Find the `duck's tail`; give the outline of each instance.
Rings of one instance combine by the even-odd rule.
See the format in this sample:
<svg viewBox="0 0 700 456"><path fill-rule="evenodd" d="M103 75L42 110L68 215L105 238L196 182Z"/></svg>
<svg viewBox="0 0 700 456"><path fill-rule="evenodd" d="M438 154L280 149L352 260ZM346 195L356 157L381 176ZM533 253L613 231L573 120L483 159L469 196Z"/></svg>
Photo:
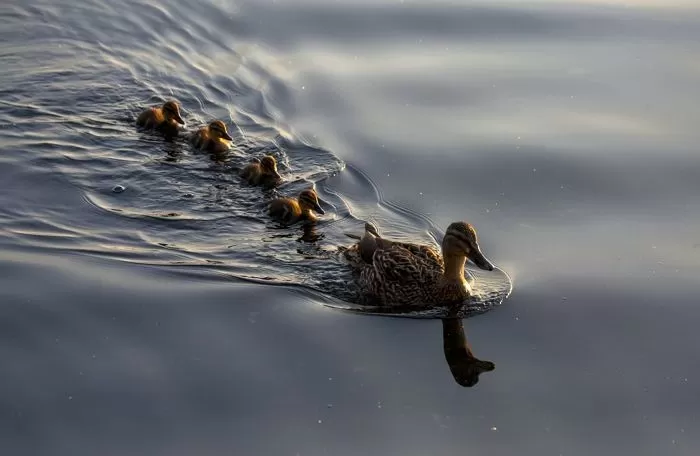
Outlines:
<svg viewBox="0 0 700 456"><path fill-rule="evenodd" d="M370 222L366 222L365 225L365 231L368 232L376 237L380 237L380 236L377 229L375 225Z"/></svg>
<svg viewBox="0 0 700 456"><path fill-rule="evenodd" d="M380 236L376 227L370 222L366 222L364 227L365 231L371 234L376 237L380 237ZM362 236L357 235L348 233L344 233L346 236L352 239L357 240L362 240Z"/></svg>

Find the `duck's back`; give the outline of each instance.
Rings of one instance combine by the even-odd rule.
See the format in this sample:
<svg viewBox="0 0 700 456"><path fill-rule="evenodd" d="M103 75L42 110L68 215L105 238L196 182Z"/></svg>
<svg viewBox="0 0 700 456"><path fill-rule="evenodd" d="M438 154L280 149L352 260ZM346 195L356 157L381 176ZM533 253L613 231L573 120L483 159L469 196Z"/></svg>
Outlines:
<svg viewBox="0 0 700 456"><path fill-rule="evenodd" d="M256 185L260 183L262 171L259 163L251 163L246 165L241 172L241 177L246 180L247 180L249 184Z"/></svg>
<svg viewBox="0 0 700 456"><path fill-rule="evenodd" d="M386 248L380 248L375 251L371 263L362 268L358 282L361 289L364 294L376 299L383 305L418 305L428 303L433 301L430 284L436 283L442 277L442 269L435 264L430 256L425 256L425 250L419 249L420 255L416 255L409 249L396 243Z"/></svg>
<svg viewBox="0 0 700 456"><path fill-rule="evenodd" d="M409 251L413 255L431 264L440 269L440 273L444 268L444 262L441 253L432 246L398 242L393 242L393 244L401 247Z"/></svg>
<svg viewBox="0 0 700 456"><path fill-rule="evenodd" d="M195 147L199 149L205 148L207 141L208 143L209 137L208 132L206 127L204 127L199 129L191 135L190 140L191 144Z"/></svg>
<svg viewBox="0 0 700 456"><path fill-rule="evenodd" d="M272 201L270 204L269 211L269 215L279 221L288 224L294 223L300 219L302 213L299 204L295 199L289 198L280 198Z"/></svg>
<svg viewBox="0 0 700 456"><path fill-rule="evenodd" d="M164 121L164 117L162 114L160 109L152 107L143 111L138 117L136 122L138 126L147 127L152 128L157 126Z"/></svg>

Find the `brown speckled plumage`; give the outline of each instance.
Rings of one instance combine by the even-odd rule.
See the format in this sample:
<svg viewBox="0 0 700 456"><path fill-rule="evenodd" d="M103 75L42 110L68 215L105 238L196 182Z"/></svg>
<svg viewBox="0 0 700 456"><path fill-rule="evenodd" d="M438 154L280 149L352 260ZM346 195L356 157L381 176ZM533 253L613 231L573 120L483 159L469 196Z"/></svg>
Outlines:
<svg viewBox="0 0 700 456"><path fill-rule="evenodd" d="M358 284L362 294L381 305L427 305L460 302L469 297L470 288L464 277L464 264L468 258L482 269L493 270L492 266L479 250L475 229L465 222L455 222L448 227L442 243L442 256L432 247L423 245L397 242L382 239L369 223L365 228L365 233L359 242L345 251L345 255L351 266L358 274Z"/></svg>

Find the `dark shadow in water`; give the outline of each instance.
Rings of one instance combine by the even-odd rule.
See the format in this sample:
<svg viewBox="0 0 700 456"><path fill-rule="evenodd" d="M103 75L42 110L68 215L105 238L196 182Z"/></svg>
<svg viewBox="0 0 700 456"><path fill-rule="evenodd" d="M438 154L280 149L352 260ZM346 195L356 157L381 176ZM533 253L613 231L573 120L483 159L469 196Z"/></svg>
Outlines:
<svg viewBox="0 0 700 456"><path fill-rule="evenodd" d="M299 242L309 243L313 244L323 239L326 236L322 233L319 233L317 229L317 221L308 221L302 224L302 235L296 240Z"/></svg>
<svg viewBox="0 0 700 456"><path fill-rule="evenodd" d="M446 318L442 320L443 334L443 346L445 358L452 374L456 382L460 385L466 387L471 387L476 385L479 380L479 375L485 372L489 372L495 369L494 363L476 358L473 354L467 340L463 324L463 320L459 318Z"/></svg>
<svg viewBox="0 0 700 456"><path fill-rule="evenodd" d="M175 138L166 138L164 149L167 156L163 159L167 162L175 162L179 161L183 154L182 145L180 141L176 141Z"/></svg>
<svg viewBox="0 0 700 456"><path fill-rule="evenodd" d="M164 161L173 163L179 161L183 155L183 148L184 142L182 132L178 135L168 134L159 130L137 127L137 131L140 133L139 140L147 144L149 143L154 144L154 147L162 147L166 155L163 159Z"/></svg>

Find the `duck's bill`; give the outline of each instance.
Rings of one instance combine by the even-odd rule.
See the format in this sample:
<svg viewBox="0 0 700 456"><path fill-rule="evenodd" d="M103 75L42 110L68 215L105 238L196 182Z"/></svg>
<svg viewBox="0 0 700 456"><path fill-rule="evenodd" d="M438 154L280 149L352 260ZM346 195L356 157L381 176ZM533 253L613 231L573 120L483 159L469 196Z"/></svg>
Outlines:
<svg viewBox="0 0 700 456"><path fill-rule="evenodd" d="M174 116L174 120L181 125L184 125L185 123L184 121L179 114L177 114Z"/></svg>
<svg viewBox="0 0 700 456"><path fill-rule="evenodd" d="M223 138L227 140L231 141L234 139L226 132L225 131L222 135Z"/></svg>
<svg viewBox="0 0 700 456"><path fill-rule="evenodd" d="M474 249L476 250L472 250L469 256L469 260L475 264L475 265L481 269L489 271L493 271L494 267L484 256L479 249Z"/></svg>
<svg viewBox="0 0 700 456"><path fill-rule="evenodd" d="M275 170L276 171L272 171L274 172L272 173L275 179L281 179L282 177L279 173L279 172Z"/></svg>
<svg viewBox="0 0 700 456"><path fill-rule="evenodd" d="M325 212L317 202L314 206L314 211L321 215L325 214Z"/></svg>

